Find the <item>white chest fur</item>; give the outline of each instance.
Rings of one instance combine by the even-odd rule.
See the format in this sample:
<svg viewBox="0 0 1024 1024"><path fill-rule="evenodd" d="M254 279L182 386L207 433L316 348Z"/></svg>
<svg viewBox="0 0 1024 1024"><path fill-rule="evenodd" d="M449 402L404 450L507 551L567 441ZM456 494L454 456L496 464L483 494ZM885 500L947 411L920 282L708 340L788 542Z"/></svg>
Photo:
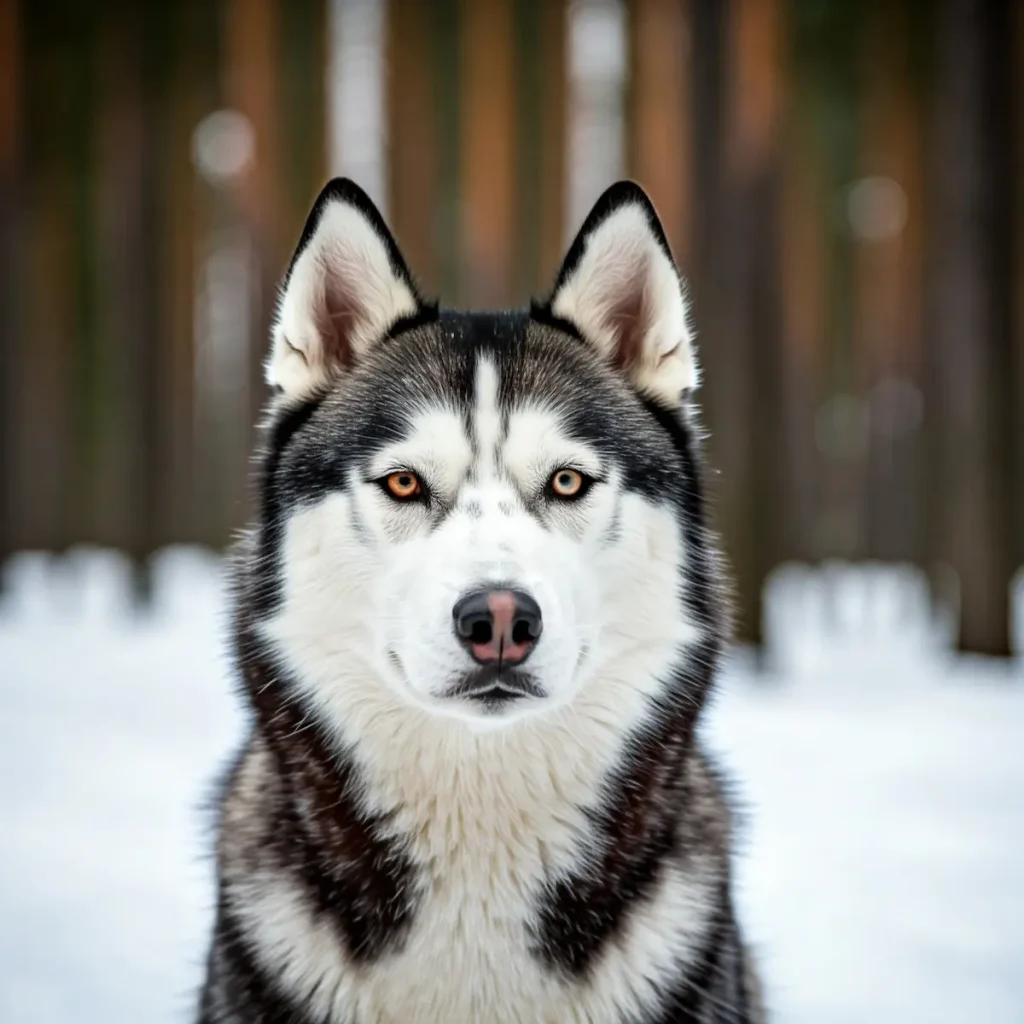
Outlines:
<svg viewBox="0 0 1024 1024"><path fill-rule="evenodd" d="M545 881L582 866L596 842L581 808L596 803L599 786L621 745L622 719L587 713L586 706L502 733L473 734L460 723L406 714L371 715L388 729L363 729L357 749L368 780L367 805L392 809L395 831L411 839L411 854L420 871L413 924L399 950L366 967L352 964L328 923L317 920L300 890L280 877L246 878L244 888L245 915L267 968L279 973L295 996L338 1024L366 1024L431 1024L469 1021L485 1024L615 1023L652 1005L658 989L675 979L702 943L718 872L691 863L686 874L671 865L664 870L652 898L633 910L625 927L609 943L585 981L563 978L531 953L531 928Z"/></svg>

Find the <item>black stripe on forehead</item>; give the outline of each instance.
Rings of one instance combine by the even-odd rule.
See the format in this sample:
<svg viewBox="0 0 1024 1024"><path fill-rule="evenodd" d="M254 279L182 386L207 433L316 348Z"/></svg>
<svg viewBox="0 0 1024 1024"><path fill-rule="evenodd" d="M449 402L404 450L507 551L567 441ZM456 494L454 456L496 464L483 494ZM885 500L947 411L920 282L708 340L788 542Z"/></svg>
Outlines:
<svg viewBox="0 0 1024 1024"><path fill-rule="evenodd" d="M439 329L452 346L453 351L466 359L469 364L475 364L477 357L482 354L491 356L499 361L506 362L513 359L522 346L529 320L528 315L522 312L468 313L445 311L439 314L438 323Z"/></svg>
<svg viewBox="0 0 1024 1024"><path fill-rule="evenodd" d="M507 432L508 384L511 369L520 357L528 321L527 315L521 312L469 313L446 311L440 315L438 327L444 343L449 344L453 368L457 366L458 389L465 433L471 445L474 467L480 456L478 430L475 415L481 397L477 392L481 362L485 359L493 366L497 381L496 401L500 418L499 438Z"/></svg>

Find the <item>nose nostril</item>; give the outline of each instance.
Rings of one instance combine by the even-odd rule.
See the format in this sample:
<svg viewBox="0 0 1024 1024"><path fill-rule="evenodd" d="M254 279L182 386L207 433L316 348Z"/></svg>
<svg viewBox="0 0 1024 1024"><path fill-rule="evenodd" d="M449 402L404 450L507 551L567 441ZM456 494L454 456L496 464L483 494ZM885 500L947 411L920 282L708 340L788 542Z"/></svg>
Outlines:
<svg viewBox="0 0 1024 1024"><path fill-rule="evenodd" d="M523 618L515 620L511 635L512 641L517 645L529 643L536 639L537 634L530 620Z"/></svg>
<svg viewBox="0 0 1024 1024"><path fill-rule="evenodd" d="M491 642L492 638L492 628L490 623L485 620L478 620L472 624L468 634L468 639L475 644L486 644Z"/></svg>

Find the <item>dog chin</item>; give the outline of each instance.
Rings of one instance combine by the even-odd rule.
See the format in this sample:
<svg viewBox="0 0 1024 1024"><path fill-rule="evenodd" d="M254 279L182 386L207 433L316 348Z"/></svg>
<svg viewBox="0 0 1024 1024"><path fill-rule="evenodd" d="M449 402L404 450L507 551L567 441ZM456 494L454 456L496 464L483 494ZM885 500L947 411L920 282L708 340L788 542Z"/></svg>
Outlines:
<svg viewBox="0 0 1024 1024"><path fill-rule="evenodd" d="M473 666L424 690L411 685L410 680L416 674L406 671L402 658L393 649L388 655L391 680L410 702L434 717L462 721L474 732L486 732L502 730L515 723L561 706L565 699L549 692L536 675L521 668L504 668L499 670L492 666Z"/></svg>
<svg viewBox="0 0 1024 1024"><path fill-rule="evenodd" d="M433 717L462 721L474 732L501 731L526 718L530 718L554 707L558 702L541 690L533 694L520 693L514 694L501 688L500 684L485 693L477 693L472 696L453 693L450 685L426 693L404 686L407 697Z"/></svg>
<svg viewBox="0 0 1024 1024"><path fill-rule="evenodd" d="M472 731L482 732L505 729L514 723L550 708L553 702L547 693L530 677L512 673L501 675L484 672L469 672L456 683L447 685L430 699L430 711L434 714L457 719L466 723Z"/></svg>

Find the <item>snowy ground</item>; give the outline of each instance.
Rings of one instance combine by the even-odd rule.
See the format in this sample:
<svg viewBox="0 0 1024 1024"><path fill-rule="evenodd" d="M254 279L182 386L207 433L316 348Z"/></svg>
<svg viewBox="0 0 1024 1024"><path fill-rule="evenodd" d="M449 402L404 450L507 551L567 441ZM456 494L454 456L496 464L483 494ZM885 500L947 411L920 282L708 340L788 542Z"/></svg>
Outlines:
<svg viewBox="0 0 1024 1024"><path fill-rule="evenodd" d="M1020 1024L1024 1019L1024 677L1023 667L945 660L939 653L945 626L915 618L915 592L842 572L830 624L821 618L820 578L781 575L771 603L775 672L756 680L737 656L727 674L706 731L728 765L750 818L738 868L741 912L763 960L769 996L780 1024L886 1024ZM156 609L140 618L126 606L122 564L108 555L52 563L25 557L8 567L8 596L0 611L0 1020L7 1024L187 1022L200 972L211 907L209 844L201 802L241 730L222 653L216 565L195 552L171 552L159 565Z"/></svg>

